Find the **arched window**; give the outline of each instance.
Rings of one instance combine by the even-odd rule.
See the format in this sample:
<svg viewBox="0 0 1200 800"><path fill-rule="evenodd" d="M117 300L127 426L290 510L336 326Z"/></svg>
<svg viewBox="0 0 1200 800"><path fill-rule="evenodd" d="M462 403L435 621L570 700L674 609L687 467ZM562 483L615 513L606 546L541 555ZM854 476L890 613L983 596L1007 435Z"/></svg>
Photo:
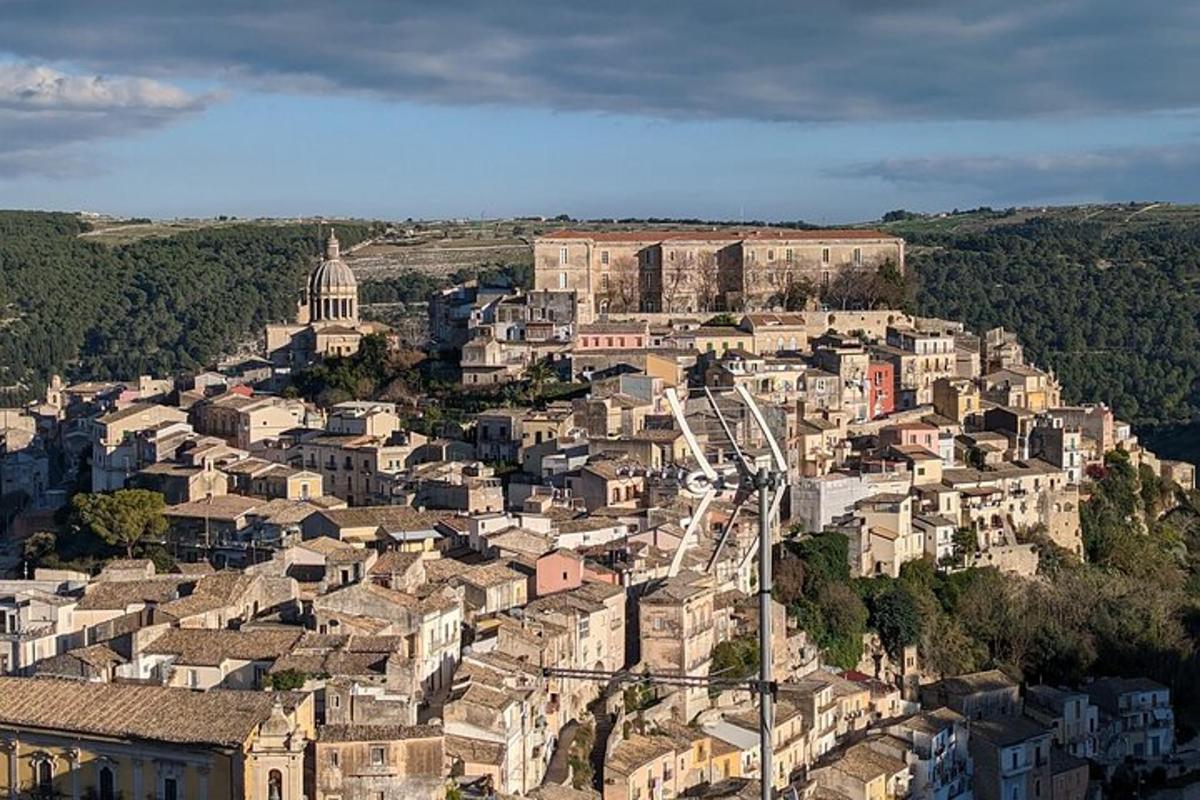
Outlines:
<svg viewBox="0 0 1200 800"><path fill-rule="evenodd" d="M283 800L283 779L282 774L278 769L269 771L268 782L268 800Z"/></svg>
<svg viewBox="0 0 1200 800"><path fill-rule="evenodd" d="M99 771L98 792L100 800L115 800L115 777L112 769L108 766L102 766Z"/></svg>
<svg viewBox="0 0 1200 800"><path fill-rule="evenodd" d="M36 768L36 781L38 788L43 788L48 789L52 787L53 773L53 768L51 762L48 758L42 758L37 761Z"/></svg>

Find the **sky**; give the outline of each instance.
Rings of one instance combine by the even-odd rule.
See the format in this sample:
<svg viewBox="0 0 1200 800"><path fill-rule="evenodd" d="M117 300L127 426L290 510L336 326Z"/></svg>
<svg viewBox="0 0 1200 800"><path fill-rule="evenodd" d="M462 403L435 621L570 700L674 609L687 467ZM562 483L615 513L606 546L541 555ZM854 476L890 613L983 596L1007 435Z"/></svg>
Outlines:
<svg viewBox="0 0 1200 800"><path fill-rule="evenodd" d="M1200 4L1170 0L804 0L605 0L599 2L339 0L0 0L0 207L81 210L137 216L348 216L395 219L568 214L581 218L645 216L809 221L824 224L874 219L889 209L938 210L1116 201L1200 202Z"/></svg>

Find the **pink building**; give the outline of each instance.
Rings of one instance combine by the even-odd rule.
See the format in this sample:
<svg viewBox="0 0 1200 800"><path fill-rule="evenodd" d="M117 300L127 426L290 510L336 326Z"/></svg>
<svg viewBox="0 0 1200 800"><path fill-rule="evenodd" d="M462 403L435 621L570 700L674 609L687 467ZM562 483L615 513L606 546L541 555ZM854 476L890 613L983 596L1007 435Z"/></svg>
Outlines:
<svg viewBox="0 0 1200 800"><path fill-rule="evenodd" d="M915 445L926 449L934 453L939 453L938 443L939 429L932 425L920 422L891 425L882 428L879 433L881 446L902 446Z"/></svg>
<svg viewBox="0 0 1200 800"><path fill-rule="evenodd" d="M537 598L579 587L583 584L584 570L584 558L578 553L561 547L538 558L536 563L535 589Z"/></svg>
<svg viewBox="0 0 1200 800"><path fill-rule="evenodd" d="M605 323L600 323L579 325L574 349L578 351L592 351L642 349L649 347L649 328L646 322Z"/></svg>

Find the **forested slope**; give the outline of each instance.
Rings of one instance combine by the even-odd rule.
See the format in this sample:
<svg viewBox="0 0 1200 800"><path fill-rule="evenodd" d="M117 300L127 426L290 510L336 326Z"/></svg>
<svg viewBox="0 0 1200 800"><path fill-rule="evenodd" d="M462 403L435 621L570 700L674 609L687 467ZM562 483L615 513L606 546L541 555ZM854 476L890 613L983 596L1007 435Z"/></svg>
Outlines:
<svg viewBox="0 0 1200 800"><path fill-rule="evenodd" d="M0 387L0 402L20 401L39 391L52 372L87 378L126 378L144 374L165 374L202 367L239 342L258 334L266 322L286 319L294 313L295 297L318 249L312 226L247 224L208 228L113 246L78 237L88 224L72 214L0 211ZM338 224L338 237L348 246L369 235L366 225Z"/></svg>
<svg viewBox="0 0 1200 800"><path fill-rule="evenodd" d="M1196 349L1200 301L1197 282L1200 259L1200 223L1189 218L1132 223L1080 220L1052 214L1015 223L1003 222L963 229L906 224L902 229L910 244L909 264L918 280L917 306L922 313L960 320L977 331L1001 324L1019 335L1031 360L1058 373L1067 401L1105 401L1122 417L1140 425L1190 421L1200 412L1200 352Z"/></svg>

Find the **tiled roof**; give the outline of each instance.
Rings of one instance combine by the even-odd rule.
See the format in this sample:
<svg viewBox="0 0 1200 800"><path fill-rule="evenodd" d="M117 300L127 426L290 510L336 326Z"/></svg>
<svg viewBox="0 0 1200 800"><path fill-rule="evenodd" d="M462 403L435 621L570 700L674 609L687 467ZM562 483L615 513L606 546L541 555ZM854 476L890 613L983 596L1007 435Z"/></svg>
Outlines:
<svg viewBox="0 0 1200 800"><path fill-rule="evenodd" d="M882 776L891 776L906 770L907 766L904 762L875 750L867 742L861 742L850 747L831 765L836 769L861 781L868 782Z"/></svg>
<svg viewBox="0 0 1200 800"><path fill-rule="evenodd" d="M176 655L178 664L204 666L216 666L226 660L272 661L289 652L303 634L302 630L263 630L247 631L173 628L166 631L142 651L147 654Z"/></svg>
<svg viewBox="0 0 1200 800"><path fill-rule="evenodd" d="M49 678L26 678L0 677L0 725L84 734L188 744L203 744L240 747L260 724L269 718L277 697L288 707L294 707L300 696L280 693L215 690L197 693L187 689L155 686L82 682Z"/></svg>
<svg viewBox="0 0 1200 800"><path fill-rule="evenodd" d="M432 529L442 517L448 516L448 512L422 512L406 506L389 506L364 506L322 511L323 515L337 526L344 528L378 527L388 532L403 530L419 530Z"/></svg>
<svg viewBox="0 0 1200 800"><path fill-rule="evenodd" d="M477 764L500 765L504 763L506 754L504 745L500 743L454 735L446 735L444 744L446 756L453 759L457 759L467 763Z"/></svg>
<svg viewBox="0 0 1200 800"><path fill-rule="evenodd" d="M668 738L663 736L645 736L633 733L629 738L620 740L612 750L610 759L605 763L605 768L619 774L626 775L641 767L667 755L673 755L675 751L674 743Z"/></svg>
<svg viewBox="0 0 1200 800"><path fill-rule="evenodd" d="M318 733L318 742L384 742L398 740L432 738L440 738L443 734L441 727L429 725L389 725L357 724L353 725L338 724L321 726Z"/></svg>
<svg viewBox="0 0 1200 800"><path fill-rule="evenodd" d="M132 605L142 603L165 603L177 597L179 585L187 580L180 576L166 576L136 581L114 581L94 582L89 585L77 606L77 610L123 610Z"/></svg>

